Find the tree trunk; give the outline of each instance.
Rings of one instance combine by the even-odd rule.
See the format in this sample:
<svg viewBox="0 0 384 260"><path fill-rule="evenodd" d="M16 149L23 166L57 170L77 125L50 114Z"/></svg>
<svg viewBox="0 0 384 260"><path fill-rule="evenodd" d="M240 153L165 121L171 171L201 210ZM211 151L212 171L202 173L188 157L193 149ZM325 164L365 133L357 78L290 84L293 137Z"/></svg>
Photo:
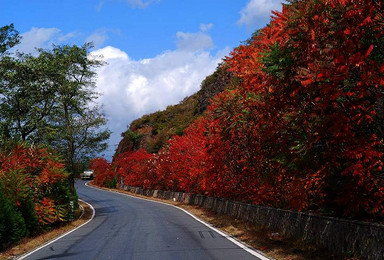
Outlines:
<svg viewBox="0 0 384 260"><path fill-rule="evenodd" d="M69 181L71 185L71 188L72 194L75 194L74 180L75 176L74 169L74 157L75 151L73 135L73 131L70 119L69 109L67 104L65 104L65 100L63 105L64 109L64 114L67 131L67 143L68 145L67 150L68 148L67 155L67 168L70 174L69 177Z"/></svg>

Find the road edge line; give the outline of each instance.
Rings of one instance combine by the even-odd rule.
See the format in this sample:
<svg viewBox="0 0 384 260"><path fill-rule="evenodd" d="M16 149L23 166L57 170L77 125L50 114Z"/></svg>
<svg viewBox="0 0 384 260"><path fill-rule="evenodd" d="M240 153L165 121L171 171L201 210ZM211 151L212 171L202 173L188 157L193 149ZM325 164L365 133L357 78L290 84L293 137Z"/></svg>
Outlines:
<svg viewBox="0 0 384 260"><path fill-rule="evenodd" d="M131 195L111 190L98 188L99 187L90 186L88 185L89 181L84 185L86 186L103 191L105 191L115 193L134 198L153 202L157 203L162 204L176 208L184 212L199 222L203 224L216 232L227 239L252 255L262 260L271 260L271 258L269 258L260 252L259 252L254 249L253 249L245 243L232 236L221 230L220 230L208 223L195 216L186 210L177 206L163 202L149 199L145 198L138 197Z"/></svg>
<svg viewBox="0 0 384 260"><path fill-rule="evenodd" d="M78 200L83 202L87 204L92 210L93 211L92 216L89 220L79 226L56 238L45 243L39 247L30 252L27 253L23 255L18 258L15 259L19 260L22 260L36 252L53 243L66 236L82 227L89 223L91 221L92 221L95 215L95 210L93 206L89 203L83 200L79 199Z"/></svg>

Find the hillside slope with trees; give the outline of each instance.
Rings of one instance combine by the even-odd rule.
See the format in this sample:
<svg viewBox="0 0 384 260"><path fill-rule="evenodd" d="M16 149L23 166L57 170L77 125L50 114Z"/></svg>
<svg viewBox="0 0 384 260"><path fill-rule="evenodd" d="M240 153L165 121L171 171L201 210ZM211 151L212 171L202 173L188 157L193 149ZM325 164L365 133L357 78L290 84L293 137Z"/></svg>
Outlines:
<svg viewBox="0 0 384 260"><path fill-rule="evenodd" d="M273 17L268 25L254 34L253 38L235 49L225 61L225 68L237 78L238 86L224 90L215 96L207 110L183 131L183 135L173 135L159 150L129 149L120 152L111 164L100 158L92 161L97 174L96 181L100 186L119 183L153 189L164 189L197 193L267 206L348 218L382 221L384 214L384 173L383 168L384 140L383 124L384 80L384 2L375 0L299 0L283 5L282 12L273 12ZM98 171L98 165L102 165L106 171ZM153 117L152 126L159 122Z"/></svg>

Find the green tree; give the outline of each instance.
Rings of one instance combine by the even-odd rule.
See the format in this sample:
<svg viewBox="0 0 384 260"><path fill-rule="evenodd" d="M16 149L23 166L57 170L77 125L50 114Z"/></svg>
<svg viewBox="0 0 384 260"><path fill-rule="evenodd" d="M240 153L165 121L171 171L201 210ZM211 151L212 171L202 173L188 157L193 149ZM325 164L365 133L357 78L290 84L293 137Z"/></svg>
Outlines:
<svg viewBox="0 0 384 260"><path fill-rule="evenodd" d="M52 67L41 57L34 57L30 55L22 54L18 53L15 57L7 57L3 59L2 64L3 71L2 78L2 86L0 90L0 102L1 119L3 136L25 141L36 132L40 125L46 118L50 114L55 103L55 95L57 84L51 80L51 73Z"/></svg>
<svg viewBox="0 0 384 260"><path fill-rule="evenodd" d="M9 49L13 47L19 43L20 39L19 33L15 30L13 24L12 24L1 27L0 28L0 84L0 99L3 95L4 84L5 84L3 75L6 73L7 69L8 59L7 55ZM9 138L9 134L6 134L7 124L2 121L3 117L0 112L0 140L4 140L4 139ZM3 143L4 142L0 141L0 145L4 146Z"/></svg>
<svg viewBox="0 0 384 260"><path fill-rule="evenodd" d="M106 121L105 117L96 103L99 94L95 91L95 69L104 63L98 59L90 56L89 51L93 44L87 43L80 47L75 45L53 46L50 50L39 49L37 57L29 54L17 53L11 56L8 51L18 43L20 38L12 25L0 27L0 146L9 140L48 144L53 147L64 157L67 169L74 175L75 165L86 161L97 153L105 150L107 146L106 142L110 135L109 130L105 128Z"/></svg>
<svg viewBox="0 0 384 260"><path fill-rule="evenodd" d="M0 28L0 57L7 53L8 50L13 47L19 43L21 37L19 35L18 31L15 30L13 24L12 24L1 27Z"/></svg>
<svg viewBox="0 0 384 260"><path fill-rule="evenodd" d="M107 148L106 142L110 135L109 130L103 128L106 123L105 117L95 102L99 95L95 90L95 80L96 73L94 69L104 64L99 60L89 56L89 49L93 46L90 44L86 44L80 47L76 46L54 46L52 50L40 50L40 57L44 57L51 62L51 66L56 69L52 79L57 85L55 96L55 103L46 125L42 126L37 137L41 139L40 142L45 142L52 146L64 156L67 168L73 177L76 164L84 161Z"/></svg>

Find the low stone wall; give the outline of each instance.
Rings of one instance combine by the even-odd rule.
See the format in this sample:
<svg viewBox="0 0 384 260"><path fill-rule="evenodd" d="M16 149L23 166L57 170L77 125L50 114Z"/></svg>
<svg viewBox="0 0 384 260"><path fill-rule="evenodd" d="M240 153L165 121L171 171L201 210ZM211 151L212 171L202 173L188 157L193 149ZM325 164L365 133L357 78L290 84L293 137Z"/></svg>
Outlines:
<svg viewBox="0 0 384 260"><path fill-rule="evenodd" d="M155 190L144 190L141 188L122 185L122 189L138 194L186 203L186 204L202 206L220 214L233 216L238 219L242 219L283 234L294 239L302 240L307 243L326 248L337 254L345 254L354 256L358 256L364 259L384 259L384 226L382 225L356 221L352 221L321 216L255 205L242 203L219 198L208 197L201 195L178 192Z"/></svg>

